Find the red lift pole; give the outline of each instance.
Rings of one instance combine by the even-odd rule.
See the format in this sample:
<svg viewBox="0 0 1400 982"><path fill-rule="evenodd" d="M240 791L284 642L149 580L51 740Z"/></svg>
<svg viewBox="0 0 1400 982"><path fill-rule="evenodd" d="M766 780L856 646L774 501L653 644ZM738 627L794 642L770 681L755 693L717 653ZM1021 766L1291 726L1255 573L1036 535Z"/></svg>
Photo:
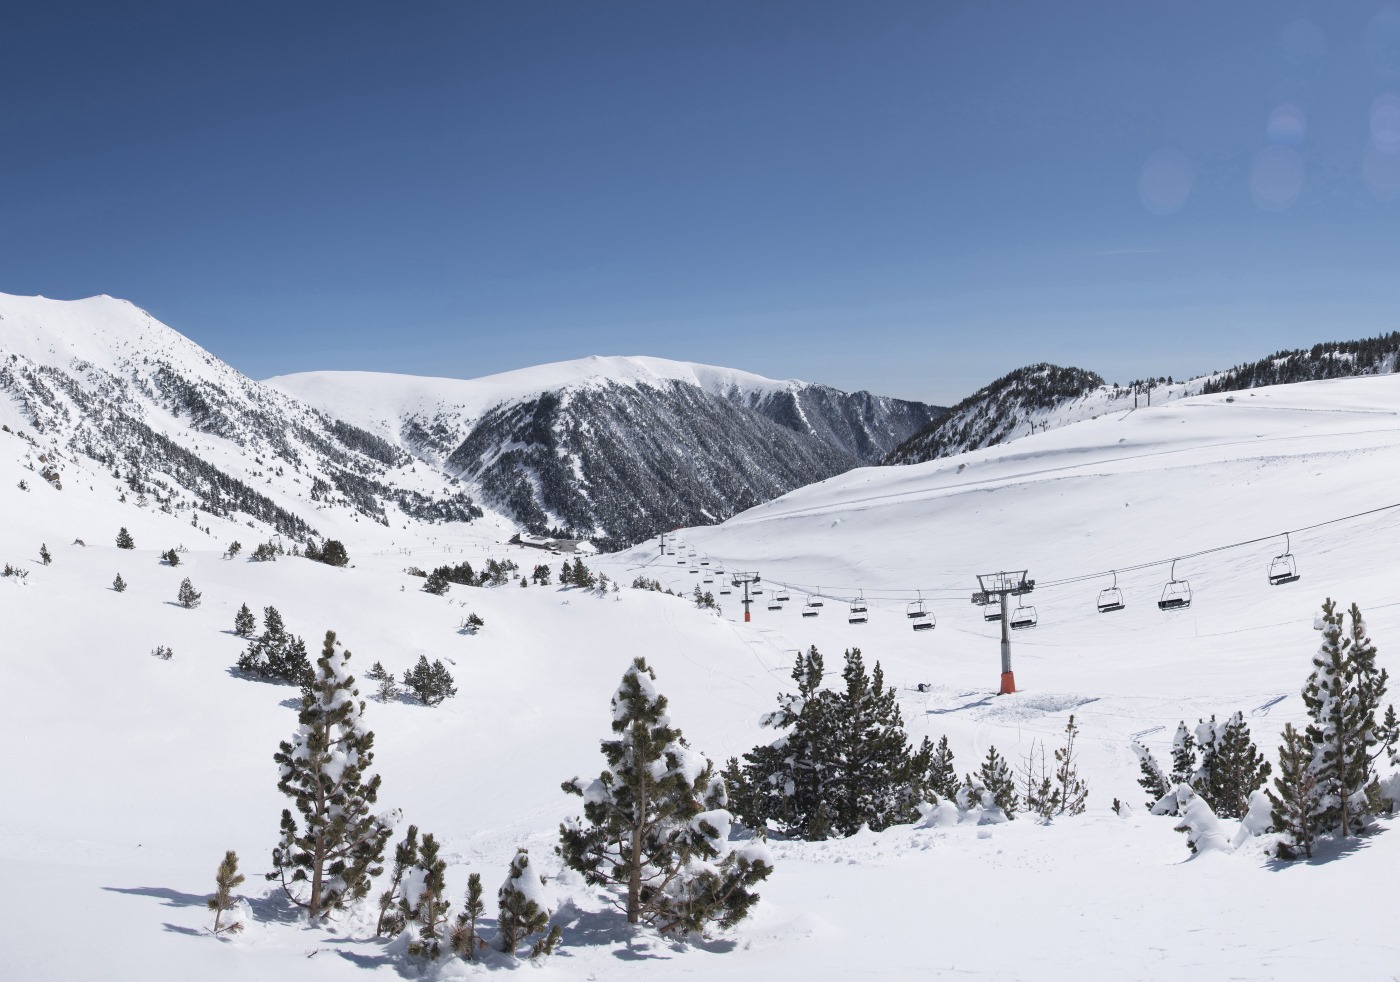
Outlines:
<svg viewBox="0 0 1400 982"><path fill-rule="evenodd" d="M1010 694L1016 691L1014 675L1012 668L1009 629L1010 612L1008 598L1012 596L1022 596L1033 591L1035 581L1027 578L1027 570L978 575L980 589L972 595L971 601L974 605L985 606L996 604L1000 609L1001 633L1001 673L999 694Z"/></svg>
<svg viewBox="0 0 1400 982"><path fill-rule="evenodd" d="M744 594L743 604L744 608L744 619L746 623L751 621L750 610L751 599L750 594L750 585L761 582L761 576L756 572L747 572L741 573L735 572L732 581L733 586L743 588Z"/></svg>

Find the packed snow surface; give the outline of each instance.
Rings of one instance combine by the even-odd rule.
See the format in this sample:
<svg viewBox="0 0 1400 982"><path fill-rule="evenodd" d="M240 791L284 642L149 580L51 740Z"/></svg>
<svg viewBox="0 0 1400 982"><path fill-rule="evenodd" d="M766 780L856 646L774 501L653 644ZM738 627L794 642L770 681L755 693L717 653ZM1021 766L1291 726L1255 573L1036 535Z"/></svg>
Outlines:
<svg viewBox="0 0 1400 982"><path fill-rule="evenodd" d="M460 693L439 707L369 701L383 806L442 839L454 906L471 871L496 885L521 845L556 897L572 897L562 951L538 967L541 979L815 978L1110 979L1393 977L1400 959L1387 892L1400 856L1395 825L1305 864L1274 865L1252 841L1192 858L1174 819L1146 814L1132 740L1164 757L1177 724L1241 711L1271 758L1284 723L1304 721L1300 692L1317 640L1312 617L1325 596L1359 604L1392 678L1400 639L1400 509L1373 511L1400 502L1400 377L1380 377L1279 387L1110 414L923 466L859 469L753 509L717 527L679 530L675 557L653 543L587 562L625 585L617 595L517 584L430 596L404 568L511 558L526 571L559 557L506 544L497 524L374 526L328 510L317 526L347 544L353 565L340 570L289 557L268 564L244 561L265 532L218 520L191 521L121 500L109 470L79 458L56 491L22 463L34 447L15 433L0 432L0 557L29 575L0 578L4 685L0 687L0 782L8 805L0 822L0 962L8 979L402 978L367 915L308 929L263 880L282 807L272 753L296 729L295 691L230 675L244 641L229 632L238 606L276 606L314 654L327 628L337 631L359 676L376 660L400 676L421 654L448 664ZM613 692L634 656L645 655L690 746L719 762L775 737L757 722L788 689L795 652L815 643L838 683L841 650L857 644L897 689L911 738L948 734L960 771L971 771L994 745L1015 765L1040 740L1055 746L1071 712L1082 727L1080 771L1090 785L1089 813L1043 826L1023 819L989 826L926 821L828 843L769 842L776 869L751 920L708 941L683 946L633 934L552 856L558 822L580 807L559 782L598 776ZM1012 636L1018 694L998 697L998 627L968 602L979 573L1026 569L1039 626ZM239 852L254 920L244 934L222 943L206 933L215 868L227 848ZM717 593L736 570L758 570L767 589L746 625L732 591L716 615L673 596L625 588L639 574L689 594L697 584ZM1156 607L1173 559L1194 593L1190 608L1166 613ZM1272 588L1265 569L1287 546L1302 579ZM1099 615L1094 600L1116 570L1127 609ZM938 619L934 631L912 632L906 608L923 600ZM204 595L193 611L172 602L186 575ZM870 622L848 624L844 602L862 593ZM792 599L780 612L766 609L773 585L786 583ZM799 616L808 595L826 598L818 618ZM158 553L184 544L180 567L161 565ZM114 548L119 526L135 536L136 550ZM469 612L486 620L475 636L459 630ZM174 648L169 662L149 655L157 644ZM236 537L245 555L219 558ZM1226 842L1239 823L1221 819Z"/></svg>

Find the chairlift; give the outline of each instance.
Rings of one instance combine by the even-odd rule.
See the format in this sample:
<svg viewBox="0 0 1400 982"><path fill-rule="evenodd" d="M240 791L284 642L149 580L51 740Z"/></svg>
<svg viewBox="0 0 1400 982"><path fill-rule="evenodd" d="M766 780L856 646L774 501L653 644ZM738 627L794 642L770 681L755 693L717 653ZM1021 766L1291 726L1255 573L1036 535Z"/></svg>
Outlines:
<svg viewBox="0 0 1400 982"><path fill-rule="evenodd" d="M936 626L936 620L931 613L927 618L913 621L912 628L915 632L933 630Z"/></svg>
<svg viewBox="0 0 1400 982"><path fill-rule="evenodd" d="M805 602L802 612L803 618L814 618L818 616L821 609L824 605L823 601L817 596L809 594Z"/></svg>
<svg viewBox="0 0 1400 982"><path fill-rule="evenodd" d="M700 565L704 566L708 566L710 565L710 561L706 560L701 560Z"/></svg>
<svg viewBox="0 0 1400 982"><path fill-rule="evenodd" d="M1271 585L1280 585L1297 581L1300 577L1294 557L1291 552L1291 545L1289 533L1285 533L1286 541L1284 553L1271 559L1268 569L1268 580Z"/></svg>
<svg viewBox="0 0 1400 982"><path fill-rule="evenodd" d="M1165 586L1158 604L1160 609L1164 610L1184 609L1190 606L1192 598L1192 592L1187 579L1179 580L1175 578L1175 560L1172 561L1171 577Z"/></svg>
<svg viewBox="0 0 1400 982"><path fill-rule="evenodd" d="M790 596L786 587L780 587L778 590L775 598L778 602L785 603L790 601Z"/></svg>
<svg viewBox="0 0 1400 982"><path fill-rule="evenodd" d="M983 607L983 613L984 621L989 622L1000 621L1002 618L1002 610L1000 602L995 600L987 603Z"/></svg>
<svg viewBox="0 0 1400 982"><path fill-rule="evenodd" d="M908 604L906 608L906 618L913 620L923 620L928 618L929 616L925 603L922 598L921 591L918 591L919 599L915 602Z"/></svg>
<svg viewBox="0 0 1400 982"><path fill-rule="evenodd" d="M1116 578L1116 571L1113 571L1113 585L1100 591L1097 600L1097 611L1103 613L1117 611L1126 608L1121 590L1117 587Z"/></svg>
<svg viewBox="0 0 1400 982"><path fill-rule="evenodd" d="M862 597L858 597L851 601L848 622L852 624L862 624L868 622L868 609Z"/></svg>
<svg viewBox="0 0 1400 982"><path fill-rule="evenodd" d="M767 603L767 610L775 612L779 612L783 610L783 605L774 598Z"/></svg>
<svg viewBox="0 0 1400 982"><path fill-rule="evenodd" d="M732 594L732 589L727 585L722 585L719 591L720 595L728 595Z"/></svg>
<svg viewBox="0 0 1400 982"><path fill-rule="evenodd" d="M712 584L714 581L712 577L706 574L702 581L705 584Z"/></svg>
<svg viewBox="0 0 1400 982"><path fill-rule="evenodd" d="M1038 625L1038 616L1035 606L1019 605L1012 612L1009 622L1009 627L1013 630L1021 630L1033 628Z"/></svg>
<svg viewBox="0 0 1400 982"><path fill-rule="evenodd" d="M824 602L822 598L819 594L809 594L806 602L808 607L820 608L824 606Z"/></svg>

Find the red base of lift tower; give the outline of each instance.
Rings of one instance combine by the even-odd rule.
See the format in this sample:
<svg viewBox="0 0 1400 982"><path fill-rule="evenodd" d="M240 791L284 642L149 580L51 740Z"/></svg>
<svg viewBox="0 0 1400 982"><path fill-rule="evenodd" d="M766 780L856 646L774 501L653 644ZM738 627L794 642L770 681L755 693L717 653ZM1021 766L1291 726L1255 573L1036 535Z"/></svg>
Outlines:
<svg viewBox="0 0 1400 982"><path fill-rule="evenodd" d="M1001 675L1000 694L1014 694L1016 691L1013 672L1003 672Z"/></svg>

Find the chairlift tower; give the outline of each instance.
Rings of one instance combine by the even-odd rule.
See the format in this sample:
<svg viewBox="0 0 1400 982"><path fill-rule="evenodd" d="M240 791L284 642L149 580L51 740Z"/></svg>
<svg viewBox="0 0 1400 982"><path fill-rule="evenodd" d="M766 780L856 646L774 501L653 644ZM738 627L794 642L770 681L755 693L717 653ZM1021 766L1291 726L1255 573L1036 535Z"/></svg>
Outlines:
<svg viewBox="0 0 1400 982"><path fill-rule="evenodd" d="M977 575L980 589L972 595L971 601L974 605L985 606L999 603L1001 628L1001 674L999 694L1010 694L1016 691L1011 659L1009 598L1023 596L1033 591L1035 581L1028 578L1026 570Z"/></svg>
<svg viewBox="0 0 1400 982"><path fill-rule="evenodd" d="M736 587L742 587L744 592L743 602L744 612L744 622L751 621L750 612L751 599L750 594L750 586L761 582L761 576L756 572L736 572L732 579L732 585Z"/></svg>

